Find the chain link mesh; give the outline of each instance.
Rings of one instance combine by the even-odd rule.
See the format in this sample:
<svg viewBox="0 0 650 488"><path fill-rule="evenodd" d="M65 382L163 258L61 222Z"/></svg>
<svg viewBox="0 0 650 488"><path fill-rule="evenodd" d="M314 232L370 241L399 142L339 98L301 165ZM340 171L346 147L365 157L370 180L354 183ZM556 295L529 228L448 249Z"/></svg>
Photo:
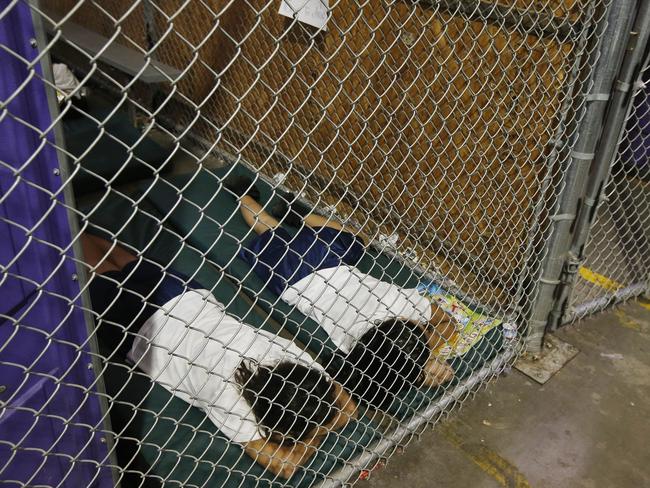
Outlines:
<svg viewBox="0 0 650 488"><path fill-rule="evenodd" d="M604 199L598 209L588 242L585 247L585 261L576 284L573 289L569 308L566 315L567 320L578 319L618 302L647 293L650 285L650 236L649 232L650 204L650 171L648 150L650 138L650 66L645 66L633 88L632 104L604 192Z"/></svg>
<svg viewBox="0 0 650 488"><path fill-rule="evenodd" d="M0 22L7 31L19 8L32 14L37 34L29 57L4 40L0 51L24 77L2 99L0 121L28 134L34 153L21 159L1 158L3 223L12 239L11 255L2 261L2 285L14 293L1 310L0 367L5 379L0 392L0 477L17 486L62 486L85 479L90 485L305 486L351 482L471 397L475 390L508 368L521 351L553 214L570 158L609 2L599 0L391 2L344 0L327 5L326 31L278 14L280 1L53 0L46 2L4 2ZM645 167L630 165L638 135L631 133L617 170L630 196L642 192ZM18 105L34 82L57 96L57 104L22 110ZM56 325L40 326L51 316L35 306L50 298L63 303ZM41 202L28 217L16 217L25 198ZM36 279L27 270L30 259L42 263L46 276ZM22 351L29 333L40 334L36 352ZM634 264L634 274L615 278L626 283L640 279L642 267ZM48 150L50 161L61 160L43 180ZM9 418L20 414L20 428L9 429ZM609 242L609 235L596 233L591 242ZM620 195L616 177L608 194Z"/></svg>

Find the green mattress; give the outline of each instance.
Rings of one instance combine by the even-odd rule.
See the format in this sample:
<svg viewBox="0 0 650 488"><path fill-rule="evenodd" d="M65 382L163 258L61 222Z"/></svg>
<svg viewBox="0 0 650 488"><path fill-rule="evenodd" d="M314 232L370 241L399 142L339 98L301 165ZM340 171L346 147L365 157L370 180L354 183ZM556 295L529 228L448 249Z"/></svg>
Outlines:
<svg viewBox="0 0 650 488"><path fill-rule="evenodd" d="M151 177L158 172L167 171L172 168L171 159L172 151L161 146L150 137L132 125L125 111L96 104L82 111L70 110L63 120L63 129L67 151L73 156L71 168L74 172L73 185L77 195L99 190L109 184L113 185ZM102 124L100 128L97 121Z"/></svg>
<svg viewBox="0 0 650 488"><path fill-rule="evenodd" d="M319 357L324 364L336 359L334 352L336 348L324 330L315 322L281 300L266 288L264 283L238 255L239 250L256 236L241 217L235 198L221 184L229 175L247 175L254 179L261 193L261 203L269 208L273 205L275 196L272 188L243 165L234 165L214 170L204 169L192 174L161 178L140 185L145 198L156 210L165 223L170 225L183 239L204 254L209 261L221 267L238 282L252 301L267 312L310 351ZM450 361L456 372L455 379L442 387L423 390L413 389L393 404L387 413L401 420L405 420L425 408L447 389L457 384L497 355L502 346L502 334L499 327L491 331L473 348L464 355ZM358 266L363 271L377 278L406 287L415 287L424 278L391 256L369 247Z"/></svg>
<svg viewBox="0 0 650 488"><path fill-rule="evenodd" d="M266 471L245 454L239 446L228 441L200 410L175 397L141 373L118 360L105 344L100 343L100 350L105 357L110 357L104 376L107 392L113 400L110 405L111 422L118 437L115 441L125 486L205 486L234 487L283 485L285 481ZM97 206L86 208L81 223L83 229L96 234L112 237L136 251L142 251L146 257L161 264L161 268L172 268L202 283L226 306L228 312L254 326L274 331L268 316L251 307L249 300L243 298L242 291L210 260L166 225L161 225L155 209L145 201L136 202L130 197L112 194ZM315 456L289 480L288 485L298 487L310 486L365 449L378 437L370 420L363 417L356 421L351 421L342 431L329 434Z"/></svg>

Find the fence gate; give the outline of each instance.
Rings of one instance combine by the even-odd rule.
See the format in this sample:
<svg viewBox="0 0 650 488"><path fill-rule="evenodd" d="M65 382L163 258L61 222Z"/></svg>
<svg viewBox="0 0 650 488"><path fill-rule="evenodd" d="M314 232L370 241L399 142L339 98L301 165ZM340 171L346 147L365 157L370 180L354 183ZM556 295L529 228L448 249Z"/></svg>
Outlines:
<svg viewBox="0 0 650 488"><path fill-rule="evenodd" d="M592 221L576 213L581 204L598 200L586 180L599 144L616 124L604 123L618 72L631 66L624 58L638 5L635 0L441 1L321 0L165 0L0 0L0 231L9 236L0 247L0 478L11 486L338 486L358 479L513 363L524 347L539 349L549 319L566 311L557 305L571 290L566 261ZM627 128L588 249L587 269L608 276L616 292L647 281L647 156L642 153L648 103L639 84ZM607 257L625 256L625 274L614 274L588 261L607 243ZM580 284L569 307L597 296ZM621 246L609 246L613 228L621 236Z"/></svg>
<svg viewBox="0 0 650 488"><path fill-rule="evenodd" d="M628 65L628 71L620 78L621 103L613 108L610 117L611 123L607 131L609 139L604 138L599 149L604 179L598 181L599 185L604 185L602 201L597 209L588 236L584 236L573 246L585 257L571 293L569 303L564 315L565 322L580 318L614 304L650 292L650 65L648 61L648 5L643 5L640 9L634 30L639 39L632 38L634 55Z"/></svg>

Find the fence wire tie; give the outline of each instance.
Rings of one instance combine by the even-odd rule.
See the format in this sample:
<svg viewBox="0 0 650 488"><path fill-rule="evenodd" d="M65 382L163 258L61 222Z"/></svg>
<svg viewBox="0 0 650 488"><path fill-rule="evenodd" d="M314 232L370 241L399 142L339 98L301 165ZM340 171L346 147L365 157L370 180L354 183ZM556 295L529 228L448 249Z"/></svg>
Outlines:
<svg viewBox="0 0 650 488"><path fill-rule="evenodd" d="M593 160L595 156L595 153L587 153L576 151L572 151L571 153L571 157L576 160L578 160L588 162Z"/></svg>
<svg viewBox="0 0 650 488"><path fill-rule="evenodd" d="M576 218L576 214L572 214L567 213L563 214L559 214L553 215L549 217L549 220L556 222L559 221L571 221L575 219Z"/></svg>
<svg viewBox="0 0 650 488"><path fill-rule="evenodd" d="M626 93L630 90L631 86L630 82L625 82L620 80L616 80L614 84L614 90L624 93Z"/></svg>
<svg viewBox="0 0 650 488"><path fill-rule="evenodd" d="M588 102L594 102L596 101L601 102L605 102L609 100L610 98L610 94L608 93L592 93L585 96L585 100Z"/></svg>
<svg viewBox="0 0 650 488"><path fill-rule="evenodd" d="M529 320L529 322L530 325L539 326L544 326L548 323L547 322L546 320L534 320L533 319Z"/></svg>
<svg viewBox="0 0 650 488"><path fill-rule="evenodd" d="M555 279L541 278L540 281L541 283L549 285L558 285L562 283L562 281L557 279Z"/></svg>

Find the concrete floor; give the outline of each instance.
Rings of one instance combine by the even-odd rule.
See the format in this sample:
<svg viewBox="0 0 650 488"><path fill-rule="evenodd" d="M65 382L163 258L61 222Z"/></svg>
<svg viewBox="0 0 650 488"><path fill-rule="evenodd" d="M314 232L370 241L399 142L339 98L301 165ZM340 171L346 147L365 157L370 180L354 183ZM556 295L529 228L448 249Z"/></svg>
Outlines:
<svg viewBox="0 0 650 488"><path fill-rule="evenodd" d="M542 387L515 370L480 392L460 410L408 446L404 454L391 458L386 468L373 472L369 480L356 485L365 488L410 487L463 487L476 488L509 487L596 488L605 487L628 488L650 487L650 302L628 304L564 328L557 333L558 337L578 348L581 352Z"/></svg>

